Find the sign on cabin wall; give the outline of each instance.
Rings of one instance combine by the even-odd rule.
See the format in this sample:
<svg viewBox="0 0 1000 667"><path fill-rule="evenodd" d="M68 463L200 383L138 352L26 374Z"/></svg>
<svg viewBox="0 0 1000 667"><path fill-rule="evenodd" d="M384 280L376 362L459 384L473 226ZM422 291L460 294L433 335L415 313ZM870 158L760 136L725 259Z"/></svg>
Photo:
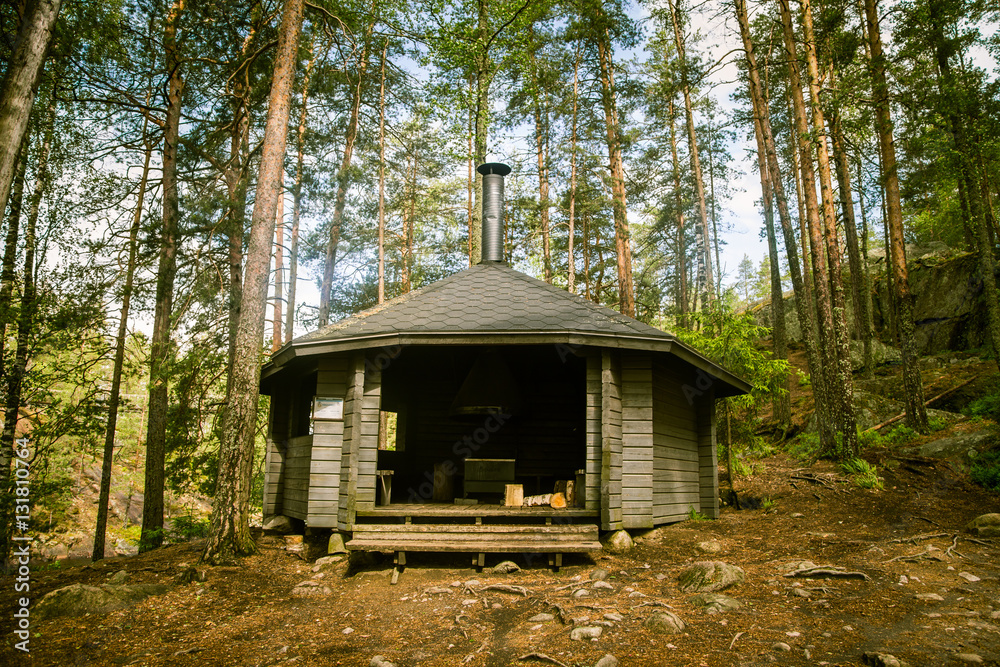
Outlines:
<svg viewBox="0 0 1000 667"><path fill-rule="evenodd" d="M343 398L338 398L314 397L313 416L313 420L343 420Z"/></svg>

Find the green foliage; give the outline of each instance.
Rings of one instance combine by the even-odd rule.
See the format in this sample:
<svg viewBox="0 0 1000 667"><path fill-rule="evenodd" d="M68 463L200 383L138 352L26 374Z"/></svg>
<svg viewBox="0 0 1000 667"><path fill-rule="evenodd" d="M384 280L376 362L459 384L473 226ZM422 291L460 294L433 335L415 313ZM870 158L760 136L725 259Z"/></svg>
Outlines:
<svg viewBox="0 0 1000 667"><path fill-rule="evenodd" d="M967 415L988 418L996 421L1000 421L1000 388L989 393L974 400L967 405L962 412Z"/></svg>
<svg viewBox="0 0 1000 667"><path fill-rule="evenodd" d="M202 538L208 535L210 528L210 520L205 517L199 517L191 514L175 516L172 520L171 531L172 535L185 541L197 538Z"/></svg>
<svg viewBox="0 0 1000 667"><path fill-rule="evenodd" d="M883 435L879 431L873 430L858 431L858 437L859 445L862 449L867 448L887 447L889 446L903 444L911 441L920 435L917 431L903 424L898 424L892 428L889 432Z"/></svg>
<svg viewBox="0 0 1000 667"><path fill-rule="evenodd" d="M697 522L709 520L707 516L697 511L693 506L689 506L688 520Z"/></svg>
<svg viewBox="0 0 1000 667"><path fill-rule="evenodd" d="M877 475L877 467L860 458L853 458L846 461L841 464L842 471L850 477L852 482L860 488L880 490L884 488L883 481Z"/></svg>
<svg viewBox="0 0 1000 667"><path fill-rule="evenodd" d="M789 444L788 449L789 453L802 461L814 460L818 457L820 449L820 441L819 434L815 432L803 432Z"/></svg>
<svg viewBox="0 0 1000 667"><path fill-rule="evenodd" d="M769 497L765 497L762 501L761 509L766 513L776 509L777 502Z"/></svg>
<svg viewBox="0 0 1000 667"><path fill-rule="evenodd" d="M977 484L991 491L1000 492L1000 450L992 450L986 452L980 453L972 462L970 470L970 478Z"/></svg>

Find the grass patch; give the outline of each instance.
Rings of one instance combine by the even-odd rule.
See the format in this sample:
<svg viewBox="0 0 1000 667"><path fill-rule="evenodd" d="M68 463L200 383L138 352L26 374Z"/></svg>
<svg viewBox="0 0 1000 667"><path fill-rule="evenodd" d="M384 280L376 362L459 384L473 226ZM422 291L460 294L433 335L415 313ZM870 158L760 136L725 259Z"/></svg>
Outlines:
<svg viewBox="0 0 1000 667"><path fill-rule="evenodd" d="M697 511L693 506L689 506L688 520L693 521L705 521L709 518L707 516Z"/></svg>
<svg viewBox="0 0 1000 667"><path fill-rule="evenodd" d="M857 486L861 488L882 490L884 487L883 482L877 475L877 467L859 458L854 458L843 462L840 466L843 472L850 477L851 481Z"/></svg>

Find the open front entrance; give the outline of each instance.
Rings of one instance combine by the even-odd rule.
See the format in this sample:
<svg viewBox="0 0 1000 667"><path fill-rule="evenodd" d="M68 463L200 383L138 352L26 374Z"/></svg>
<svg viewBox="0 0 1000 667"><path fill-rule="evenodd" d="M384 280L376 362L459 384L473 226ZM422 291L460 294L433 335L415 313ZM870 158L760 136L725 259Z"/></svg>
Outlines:
<svg viewBox="0 0 1000 667"><path fill-rule="evenodd" d="M525 495L552 493L558 481L574 481L586 465L586 362L564 345L497 346L407 347L381 369L381 408L396 415L395 447L378 451L378 468L385 476L391 470L391 499L379 484L377 505L414 504L503 504L505 484L522 484Z"/></svg>

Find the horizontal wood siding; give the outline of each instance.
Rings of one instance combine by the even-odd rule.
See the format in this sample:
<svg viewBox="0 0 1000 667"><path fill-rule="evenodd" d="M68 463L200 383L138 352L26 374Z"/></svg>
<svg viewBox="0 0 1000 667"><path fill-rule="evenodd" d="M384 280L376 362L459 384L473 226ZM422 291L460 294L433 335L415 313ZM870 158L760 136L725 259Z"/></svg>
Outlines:
<svg viewBox="0 0 1000 667"><path fill-rule="evenodd" d="M654 465L653 400L652 358L648 352L623 351L621 355L622 422L622 519L624 528L653 528L653 487Z"/></svg>
<svg viewBox="0 0 1000 667"><path fill-rule="evenodd" d="M622 413L621 368L618 352L605 349L602 352L602 408L601 413L602 435L601 502L601 528L605 530L618 530L623 528L622 471L623 458L622 447Z"/></svg>
<svg viewBox="0 0 1000 667"><path fill-rule="evenodd" d="M365 373L363 352L356 352L351 358L346 378L347 382L344 407L344 424L338 508L338 529L351 532L355 518L358 471L359 439L361 431L361 409L364 396L364 379Z"/></svg>
<svg viewBox="0 0 1000 667"><path fill-rule="evenodd" d="M714 390L710 389L699 399L697 415L700 486L701 513L710 518L719 518L718 468L716 438L716 416Z"/></svg>
<svg viewBox="0 0 1000 667"><path fill-rule="evenodd" d="M269 436L266 443L265 466L265 476L263 492L263 514L266 517L282 513L283 487L283 481L282 477L284 458L283 454Z"/></svg>
<svg viewBox="0 0 1000 667"><path fill-rule="evenodd" d="M312 436L301 436L288 440L284 454L284 465L282 513L287 516L304 520L308 517L309 485L309 476L312 446Z"/></svg>
<svg viewBox="0 0 1000 667"><path fill-rule="evenodd" d="M683 387L690 382L689 373L683 372L663 359L657 359L653 364L653 520L656 525L686 519L691 508L701 512L701 479L698 419L695 406L685 398Z"/></svg>
<svg viewBox="0 0 1000 667"><path fill-rule="evenodd" d="M381 372L376 364L368 363L364 374L363 397L360 408L360 432L355 436L358 440L358 471L356 493L356 510L366 511L374 508L376 493L376 475L380 420L381 390Z"/></svg>
<svg viewBox="0 0 1000 667"><path fill-rule="evenodd" d="M586 381L586 446L585 509L599 510L601 506L602 440L602 428L601 424L602 406L602 356L596 352L587 356Z"/></svg>
<svg viewBox="0 0 1000 667"><path fill-rule="evenodd" d="M313 419L313 439L309 483L309 502L307 524L313 527L337 527L342 451L344 431L344 420ZM319 362L315 395L327 398L346 398L349 358L346 354L322 358Z"/></svg>

